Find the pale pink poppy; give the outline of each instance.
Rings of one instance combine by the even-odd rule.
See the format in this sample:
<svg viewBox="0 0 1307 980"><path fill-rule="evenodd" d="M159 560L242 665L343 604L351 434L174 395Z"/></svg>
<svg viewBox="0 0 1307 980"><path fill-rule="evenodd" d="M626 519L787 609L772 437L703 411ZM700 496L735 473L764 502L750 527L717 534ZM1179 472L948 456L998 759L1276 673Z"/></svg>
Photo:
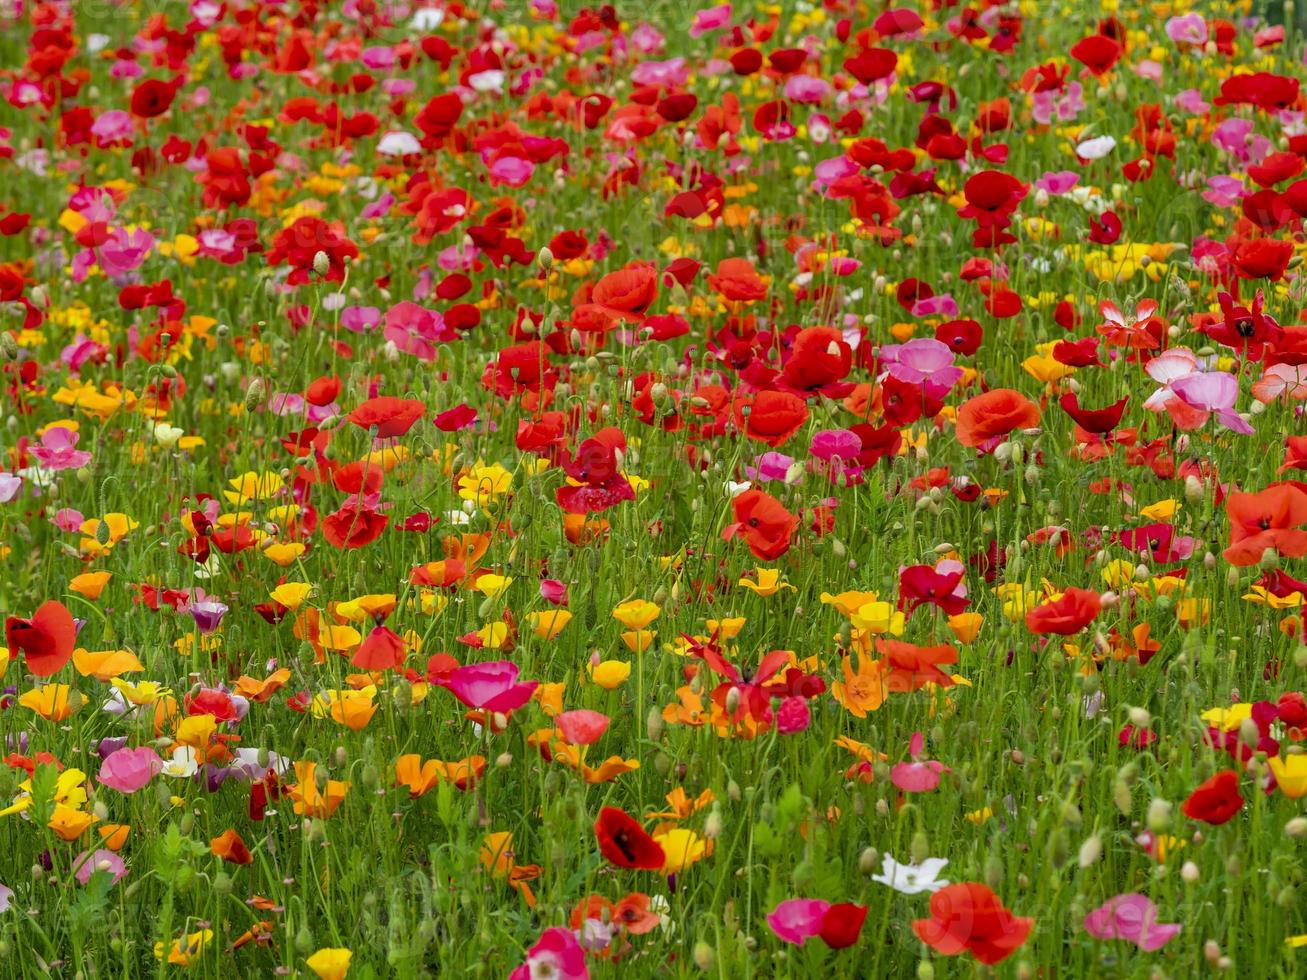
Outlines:
<svg viewBox="0 0 1307 980"><path fill-rule="evenodd" d="M570 711L562 712L554 718L555 727L560 731L565 741L572 745L588 745L597 741L608 727L611 719L602 713L587 709L577 709Z"/></svg>
<svg viewBox="0 0 1307 980"><path fill-rule="evenodd" d="M1180 924L1161 924L1157 922L1158 913L1155 904L1142 894L1131 893L1116 896L1087 915L1084 921L1085 930L1096 938L1105 940L1120 939L1135 943L1142 951L1151 952L1160 949L1179 934L1182 928Z"/></svg>
<svg viewBox="0 0 1307 980"><path fill-rule="evenodd" d="M131 794L145 787L162 769L164 760L149 746L134 749L126 748L119 749L105 758L97 778L100 783L125 794Z"/></svg>

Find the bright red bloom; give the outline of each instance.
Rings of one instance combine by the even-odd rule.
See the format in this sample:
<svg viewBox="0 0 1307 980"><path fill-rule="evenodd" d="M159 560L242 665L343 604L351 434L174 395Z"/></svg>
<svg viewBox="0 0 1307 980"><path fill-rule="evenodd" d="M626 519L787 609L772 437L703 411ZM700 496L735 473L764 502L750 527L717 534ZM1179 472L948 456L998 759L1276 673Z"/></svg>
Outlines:
<svg viewBox="0 0 1307 980"><path fill-rule="evenodd" d="M735 400L734 409L736 424L748 437L765 443L773 448L780 447L808 421L809 413L804 399L785 391L763 391L752 397L740 397Z"/></svg>
<svg viewBox="0 0 1307 980"><path fill-rule="evenodd" d="M1102 76L1112 69L1124 53L1122 46L1115 39L1097 33L1081 40L1071 47L1070 53L1073 58L1085 65L1088 70L1096 76Z"/></svg>
<svg viewBox="0 0 1307 980"><path fill-rule="evenodd" d="M130 104L130 113L141 118L153 118L161 115L168 110L174 99L177 89L174 84L153 79L140 82L133 92Z"/></svg>
<svg viewBox="0 0 1307 980"><path fill-rule="evenodd" d="M1125 397L1105 408L1093 410L1082 408L1075 393L1069 393L1062 396L1059 402L1060 407L1085 431L1096 434L1109 433L1119 425L1129 398Z"/></svg>
<svg viewBox="0 0 1307 980"><path fill-rule="evenodd" d="M1235 771L1226 769L1218 773L1195 788L1182 805L1182 813L1191 819L1214 825L1225 824L1243 809L1244 801L1239 789L1239 777Z"/></svg>
<svg viewBox="0 0 1307 980"><path fill-rule="evenodd" d="M819 937L832 949L841 949L854 945L858 939L869 909L853 903L838 903L830 906L823 917Z"/></svg>
<svg viewBox="0 0 1307 980"><path fill-rule="evenodd" d="M334 547L344 549L354 549L365 546L380 537L388 523L388 517L360 504L358 497L351 497L335 512L323 517L321 525L324 538Z"/></svg>
<svg viewBox="0 0 1307 980"><path fill-rule="evenodd" d="M353 665L363 670L373 671L395 669L403 664L406 650L403 638L385 626L378 625L367 635L350 660Z"/></svg>
<svg viewBox="0 0 1307 980"><path fill-rule="evenodd" d="M973 219L983 226L1006 223L1008 217L1026 195L1028 187L1015 177L1000 171L985 170L971 176L964 185L963 192L966 203L958 212L961 217Z"/></svg>
<svg viewBox="0 0 1307 980"><path fill-rule="evenodd" d="M658 295L658 271L652 263L633 262L620 269L606 275L597 282L591 292L590 301L610 317L617 319L638 320L643 317Z"/></svg>
<svg viewBox="0 0 1307 980"><path fill-rule="evenodd" d="M1042 604L1028 611L1026 615L1026 627L1036 634L1053 634L1069 636L1077 633L1096 618L1102 607L1100 594L1093 591L1073 587L1067 589L1060 598Z"/></svg>
<svg viewBox="0 0 1307 980"><path fill-rule="evenodd" d="M63 604L55 600L49 600L40 606L30 620L11 616L6 621L6 642L9 650L22 650L28 668L34 676L43 678L52 676L60 670L72 656L76 639L76 628L72 615Z"/></svg>
<svg viewBox="0 0 1307 980"><path fill-rule="evenodd" d="M799 518L790 512L777 500L763 491L751 489L736 496L732 502L736 522L724 530L723 538L728 539L737 535L743 536L753 555L760 560L768 561L775 560L789 550L793 533L799 523Z"/></svg>
<svg viewBox="0 0 1307 980"><path fill-rule="evenodd" d="M289 264L292 268L287 280L288 285L301 285L310 282L312 274L318 274L326 282L343 282L345 277L344 259L358 258L360 253L356 245L346 237L343 224L338 221L330 223L314 216L302 216L274 236L267 257L269 265ZM318 273L315 262L320 254L326 257L326 273Z"/></svg>
<svg viewBox="0 0 1307 980"><path fill-rule="evenodd" d="M930 683L945 688L955 683L951 676L940 669L940 665L956 664L958 660L958 650L946 644L925 647L902 641L883 638L877 638L876 648L885 658L885 682L892 691L901 692L918 690Z"/></svg>
<svg viewBox="0 0 1307 980"><path fill-rule="evenodd" d="M379 396L367 400L354 409L347 417L350 422L365 430L371 430L375 425L377 438L395 438L405 435L425 412L425 406L420 400L399 398L388 396Z"/></svg>
<svg viewBox="0 0 1307 980"><path fill-rule="evenodd" d="M980 883L961 883L948 886L934 893L930 901L931 918L914 920L911 926L919 939L943 955L953 956L968 952L981 962L992 965L1005 959L1025 943L1033 924L1034 919L1017 917L1005 908L991 889Z"/></svg>
<svg viewBox="0 0 1307 980"><path fill-rule="evenodd" d="M1232 492L1225 498L1226 509L1230 522L1230 543L1223 555L1233 566L1248 566L1256 564L1267 548L1275 548L1282 556L1295 558L1307 555L1307 532L1301 529L1307 522L1307 494L1293 483L1280 483L1256 493Z"/></svg>
<svg viewBox="0 0 1307 980"><path fill-rule="evenodd" d="M1040 422L1040 408L1019 392L1011 389L993 389L962 404L958 410L955 433L959 442L972 448L981 447L991 440L998 440L1015 430L1036 427Z"/></svg>
<svg viewBox="0 0 1307 980"><path fill-rule="evenodd" d="M621 868L658 871L664 866L666 859L663 849L634 818L621 809L613 807L603 807L594 825L594 831L602 854L611 863Z"/></svg>

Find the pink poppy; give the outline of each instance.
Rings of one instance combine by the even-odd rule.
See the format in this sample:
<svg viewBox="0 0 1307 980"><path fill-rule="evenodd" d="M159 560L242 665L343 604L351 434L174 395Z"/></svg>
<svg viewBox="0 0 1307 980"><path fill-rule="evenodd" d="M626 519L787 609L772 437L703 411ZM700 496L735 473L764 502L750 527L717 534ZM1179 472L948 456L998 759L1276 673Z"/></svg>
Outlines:
<svg viewBox="0 0 1307 980"><path fill-rule="evenodd" d="M92 453L77 450L76 446L79 440L79 433L65 426L57 425L48 427L41 435L42 446L32 448L30 452L45 468L56 471L81 468L92 460Z"/></svg>
<svg viewBox="0 0 1307 980"><path fill-rule="evenodd" d="M110 874L115 883L127 874L126 865L119 855L109 849L98 849L92 852L83 852L74 859L73 865L75 878L83 885L87 885L96 872L103 871Z"/></svg>
<svg viewBox="0 0 1307 980"><path fill-rule="evenodd" d="M1143 951L1152 952L1164 946L1181 931L1181 924L1161 924L1157 922L1157 909L1153 902L1142 894L1132 893L1118 895L1087 915L1084 921L1084 928L1090 935L1102 940L1121 939L1134 943Z"/></svg>
<svg viewBox="0 0 1307 980"><path fill-rule="evenodd" d="M162 769L164 760L149 746L134 749L126 748L119 749L105 758L97 778L100 783L125 794L131 794L145 787Z"/></svg>
<svg viewBox="0 0 1307 980"><path fill-rule="evenodd" d="M516 664L506 661L498 661L459 667L439 682L468 707L504 713L520 708L529 701L539 683L534 681L518 683L519 670Z"/></svg>
<svg viewBox="0 0 1307 980"><path fill-rule="evenodd" d="M535 980L535 978L548 977L552 980L588 980L589 976L584 950L574 933L562 927L552 927L545 930L538 941L527 952L526 961L514 969L509 975L509 980Z"/></svg>
<svg viewBox="0 0 1307 980"><path fill-rule="evenodd" d="M780 940L796 945L802 945L810 938L820 933L823 920L830 906L829 902L818 899L795 898L783 901L765 918L769 926Z"/></svg>
<svg viewBox="0 0 1307 980"><path fill-rule="evenodd" d="M602 713L587 709L578 709L561 713L554 718L554 723L567 743L571 745L588 745L597 741L608 727L611 719Z"/></svg>

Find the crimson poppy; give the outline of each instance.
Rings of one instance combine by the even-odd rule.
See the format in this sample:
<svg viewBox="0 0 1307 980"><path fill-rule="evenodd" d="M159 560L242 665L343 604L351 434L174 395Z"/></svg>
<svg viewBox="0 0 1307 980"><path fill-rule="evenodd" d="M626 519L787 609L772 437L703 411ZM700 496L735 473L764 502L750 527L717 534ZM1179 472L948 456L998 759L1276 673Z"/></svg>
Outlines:
<svg viewBox="0 0 1307 980"><path fill-rule="evenodd" d="M1195 788L1182 805L1182 813L1191 819L1214 825L1225 824L1241 811L1245 802L1239 790L1239 777L1235 771L1226 769L1205 781Z"/></svg>
<svg viewBox="0 0 1307 980"><path fill-rule="evenodd" d="M667 860L662 847L637 821L623 810L615 807L603 807L594 825L594 831L602 854L611 863L622 868L640 870L660 870Z"/></svg>
<svg viewBox="0 0 1307 980"><path fill-rule="evenodd" d="M830 906L822 918L819 936L831 949L841 949L854 945L858 939L869 909L853 903L838 903Z"/></svg>
<svg viewBox="0 0 1307 980"><path fill-rule="evenodd" d="M1086 432L1100 434L1110 432L1119 425L1129 398L1125 397L1105 408L1092 410L1081 407L1076 393L1069 393L1062 396L1059 402L1060 407Z"/></svg>

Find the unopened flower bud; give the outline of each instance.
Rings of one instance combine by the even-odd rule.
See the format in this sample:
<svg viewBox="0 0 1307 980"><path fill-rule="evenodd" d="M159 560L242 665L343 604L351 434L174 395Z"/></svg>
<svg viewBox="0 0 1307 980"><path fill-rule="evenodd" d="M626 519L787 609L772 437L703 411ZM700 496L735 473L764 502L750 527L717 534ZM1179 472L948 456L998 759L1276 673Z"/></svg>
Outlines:
<svg viewBox="0 0 1307 980"><path fill-rule="evenodd" d="M326 252L322 250L318 250L314 255L313 260L313 269L318 274L324 276L329 272L331 267L330 258Z"/></svg>

